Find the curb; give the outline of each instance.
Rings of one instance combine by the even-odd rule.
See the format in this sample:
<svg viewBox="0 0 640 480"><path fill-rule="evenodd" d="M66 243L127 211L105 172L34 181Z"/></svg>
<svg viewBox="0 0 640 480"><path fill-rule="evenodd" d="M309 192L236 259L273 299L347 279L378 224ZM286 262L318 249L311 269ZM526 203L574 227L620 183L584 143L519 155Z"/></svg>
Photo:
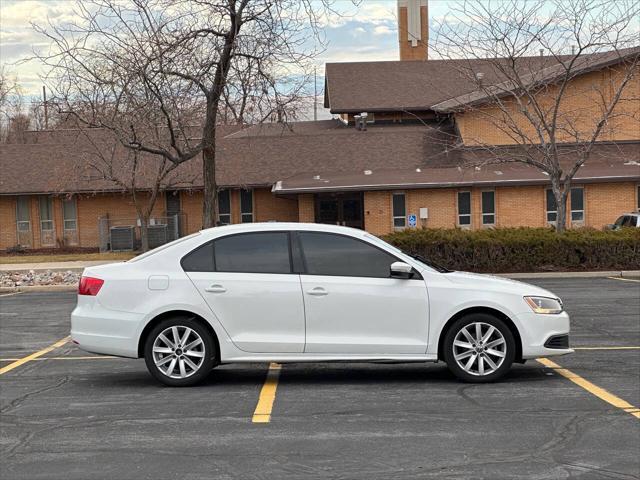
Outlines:
<svg viewBox="0 0 640 480"><path fill-rule="evenodd" d="M13 293L42 292L56 292L77 291L78 287L77 284L73 284L69 285L40 285L28 286L6 287L0 287L0 294Z"/></svg>
<svg viewBox="0 0 640 480"><path fill-rule="evenodd" d="M542 272L520 273L506 273L497 274L495 275L514 279L539 278L591 278L614 277L628 278L633 277L640 277L640 270L629 270L621 271L597 271L575 272Z"/></svg>

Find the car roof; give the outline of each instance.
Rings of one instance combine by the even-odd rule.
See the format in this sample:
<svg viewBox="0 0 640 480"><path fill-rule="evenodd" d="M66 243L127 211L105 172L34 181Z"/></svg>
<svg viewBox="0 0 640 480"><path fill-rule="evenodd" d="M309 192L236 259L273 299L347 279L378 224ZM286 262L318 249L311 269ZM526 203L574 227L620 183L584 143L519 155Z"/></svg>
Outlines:
<svg viewBox="0 0 640 480"><path fill-rule="evenodd" d="M208 238L214 238L220 236L238 233L251 232L276 231L289 231L293 230L300 231L311 231L322 232L339 233L357 237L363 237L367 235L366 231L354 228L342 226L312 223L290 222L259 222L255 223L249 223L228 225L220 226L202 230L201 233Z"/></svg>

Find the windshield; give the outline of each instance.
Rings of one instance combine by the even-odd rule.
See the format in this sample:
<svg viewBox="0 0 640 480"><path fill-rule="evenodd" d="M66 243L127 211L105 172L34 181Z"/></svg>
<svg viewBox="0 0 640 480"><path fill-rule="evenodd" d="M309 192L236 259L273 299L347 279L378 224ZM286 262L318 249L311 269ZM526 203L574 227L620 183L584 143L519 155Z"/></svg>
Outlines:
<svg viewBox="0 0 640 480"><path fill-rule="evenodd" d="M406 255L412 258L420 263L441 273L448 273L453 271L437 263L427 259L420 255L407 252L403 251L374 235L366 234L365 236L376 243L381 244L395 253L402 255Z"/></svg>

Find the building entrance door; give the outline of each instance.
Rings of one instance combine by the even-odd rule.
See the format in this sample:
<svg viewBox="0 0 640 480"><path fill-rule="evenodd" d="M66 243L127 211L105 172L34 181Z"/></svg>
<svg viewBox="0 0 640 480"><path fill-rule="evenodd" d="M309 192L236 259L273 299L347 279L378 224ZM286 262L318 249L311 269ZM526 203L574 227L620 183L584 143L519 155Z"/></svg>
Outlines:
<svg viewBox="0 0 640 480"><path fill-rule="evenodd" d="M315 222L318 223L347 226L355 228L364 229L363 200L363 196L362 192L352 193L318 194L315 197Z"/></svg>

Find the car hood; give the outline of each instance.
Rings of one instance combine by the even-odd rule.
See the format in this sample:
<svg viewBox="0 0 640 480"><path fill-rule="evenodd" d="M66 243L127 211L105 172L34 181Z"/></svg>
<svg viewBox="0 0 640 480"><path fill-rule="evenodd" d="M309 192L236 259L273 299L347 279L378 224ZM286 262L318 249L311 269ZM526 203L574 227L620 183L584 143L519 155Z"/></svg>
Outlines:
<svg viewBox="0 0 640 480"><path fill-rule="evenodd" d="M523 282L499 276L456 271L444 274L447 279L458 285L476 288L486 290L500 291L523 295L534 295L555 298L559 297L551 292L540 287Z"/></svg>

